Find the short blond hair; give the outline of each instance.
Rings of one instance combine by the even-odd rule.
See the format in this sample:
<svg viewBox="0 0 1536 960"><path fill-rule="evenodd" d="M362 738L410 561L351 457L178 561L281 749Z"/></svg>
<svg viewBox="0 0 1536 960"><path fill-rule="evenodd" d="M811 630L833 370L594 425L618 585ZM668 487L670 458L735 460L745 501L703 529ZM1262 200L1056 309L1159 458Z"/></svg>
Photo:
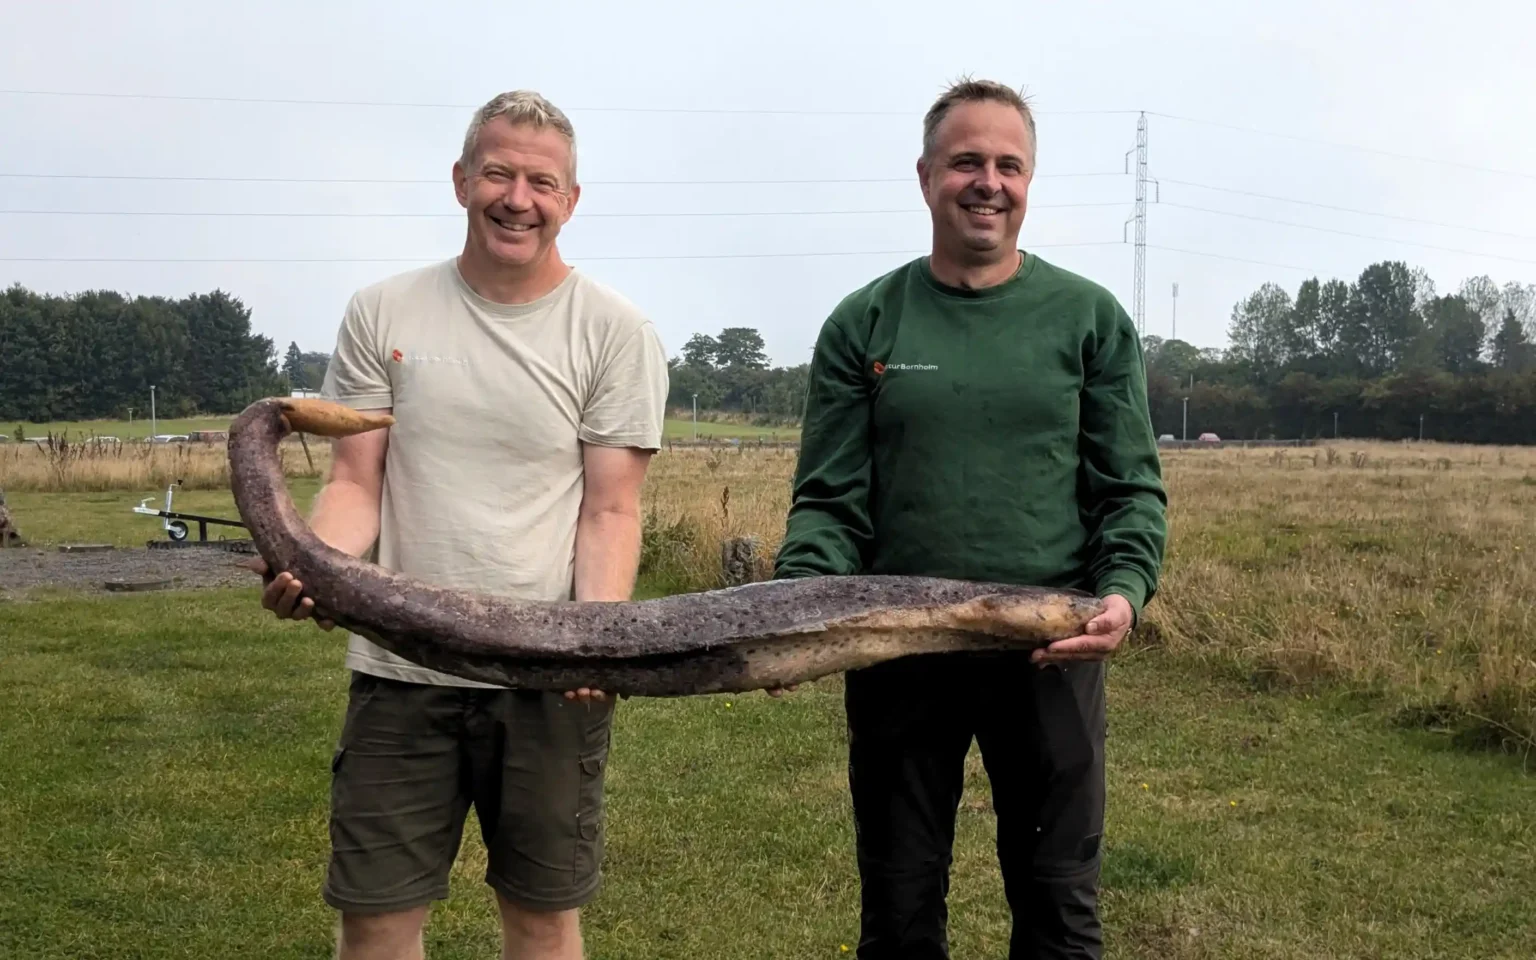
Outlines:
<svg viewBox="0 0 1536 960"><path fill-rule="evenodd" d="M566 114L539 93L529 90L515 90L498 94L476 111L465 134L460 161L467 169L470 165L480 130L492 120L503 118L514 124L527 124L538 129L551 128L558 132L569 144L571 155L569 175L573 184L576 179L576 140L573 126Z"/></svg>
<svg viewBox="0 0 1536 960"><path fill-rule="evenodd" d="M1030 137L1031 163L1036 146L1036 129L1033 115L1027 96L999 82L962 77L947 88L933 103L924 117L922 151L924 158L930 158L936 145L937 129L944 118L956 104L968 102L995 102L1004 104L1017 110L1024 120Z"/></svg>

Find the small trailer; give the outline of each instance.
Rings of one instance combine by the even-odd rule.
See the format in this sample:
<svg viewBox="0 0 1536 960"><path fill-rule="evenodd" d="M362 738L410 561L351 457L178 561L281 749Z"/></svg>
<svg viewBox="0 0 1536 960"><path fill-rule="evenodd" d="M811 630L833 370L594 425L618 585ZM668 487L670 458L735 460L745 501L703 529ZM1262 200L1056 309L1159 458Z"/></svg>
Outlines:
<svg viewBox="0 0 1536 960"><path fill-rule="evenodd" d="M176 544L187 543L190 533L189 523L197 523L198 539L194 543L224 545L233 543L248 544L249 540L231 541L223 539L209 542L207 525L222 525L244 530L245 526L242 521L173 511L174 489L182 484L179 479L166 489L163 509L159 509L149 506L151 498L146 498L132 511L137 514L163 518L163 527L169 540ZM157 546L157 542L152 541L149 546Z"/></svg>

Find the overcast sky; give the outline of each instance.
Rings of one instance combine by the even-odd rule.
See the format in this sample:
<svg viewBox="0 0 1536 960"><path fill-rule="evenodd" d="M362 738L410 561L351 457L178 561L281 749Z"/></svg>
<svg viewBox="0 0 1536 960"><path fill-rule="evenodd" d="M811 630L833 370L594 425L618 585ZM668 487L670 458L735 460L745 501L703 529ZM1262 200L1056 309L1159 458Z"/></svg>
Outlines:
<svg viewBox="0 0 1536 960"><path fill-rule="evenodd" d="M0 282L58 294L94 288L173 296L223 287L249 304L257 331L308 350L330 350L344 301L358 285L457 253L464 228L448 175L472 108L503 89L536 88L569 111L578 130L583 198L561 241L567 257L642 305L674 356L691 334L742 324L760 329L775 364L804 361L824 316L843 294L926 250L930 231L914 176L921 114L944 84L964 72L1027 88L1039 111L1039 169L1021 245L1104 284L1132 309L1133 246L1120 242L1133 206L1134 179L1123 174L1140 110L1148 111L1150 176L1159 179L1161 204L1149 204L1147 334L1170 334L1172 282L1179 282L1178 335L1200 346L1223 346L1232 305L1268 279L1293 289L1309 275L1351 279L1370 262L1394 257L1425 268L1444 292L1471 275L1536 282L1536 56L1536 4L1515 2L1053 3L635 3L269 2L259 3L0 1L0 211ZM119 212L417 214L409 217L120 216ZM105 179L122 176L424 181L414 183L254 182ZM13 91L306 101L320 104L19 94ZM220 259L237 262L20 262L16 258ZM1432 222L1436 226L1248 196L1247 192ZM37 179L12 174L89 174L103 179ZM813 180L811 184L701 184L719 181ZM89 217L13 211L88 211Z"/></svg>

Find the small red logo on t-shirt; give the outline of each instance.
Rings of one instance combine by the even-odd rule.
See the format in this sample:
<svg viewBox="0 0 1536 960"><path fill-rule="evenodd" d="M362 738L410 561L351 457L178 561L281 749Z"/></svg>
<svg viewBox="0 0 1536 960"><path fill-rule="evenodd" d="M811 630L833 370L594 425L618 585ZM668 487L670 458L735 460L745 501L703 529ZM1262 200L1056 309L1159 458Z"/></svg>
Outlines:
<svg viewBox="0 0 1536 960"><path fill-rule="evenodd" d="M884 363L876 360L873 364L873 371L875 375L882 375L885 369Z"/></svg>
<svg viewBox="0 0 1536 960"><path fill-rule="evenodd" d="M393 361L398 363L403 362L403 355L402 351L398 349L394 349L392 352L392 357Z"/></svg>

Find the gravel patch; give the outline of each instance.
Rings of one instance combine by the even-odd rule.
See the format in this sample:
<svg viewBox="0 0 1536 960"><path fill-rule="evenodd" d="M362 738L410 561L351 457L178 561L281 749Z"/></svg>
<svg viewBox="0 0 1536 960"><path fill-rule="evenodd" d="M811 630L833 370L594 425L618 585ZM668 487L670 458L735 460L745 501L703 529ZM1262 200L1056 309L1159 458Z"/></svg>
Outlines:
<svg viewBox="0 0 1536 960"><path fill-rule="evenodd" d="M22 599L26 592L35 588L60 588L107 594L109 581L116 584L169 580L169 589L198 589L259 586L260 579L244 565L251 559L248 555L212 547L182 547L169 549L115 548L104 550L61 550L57 548L24 548L0 549L0 599Z"/></svg>

